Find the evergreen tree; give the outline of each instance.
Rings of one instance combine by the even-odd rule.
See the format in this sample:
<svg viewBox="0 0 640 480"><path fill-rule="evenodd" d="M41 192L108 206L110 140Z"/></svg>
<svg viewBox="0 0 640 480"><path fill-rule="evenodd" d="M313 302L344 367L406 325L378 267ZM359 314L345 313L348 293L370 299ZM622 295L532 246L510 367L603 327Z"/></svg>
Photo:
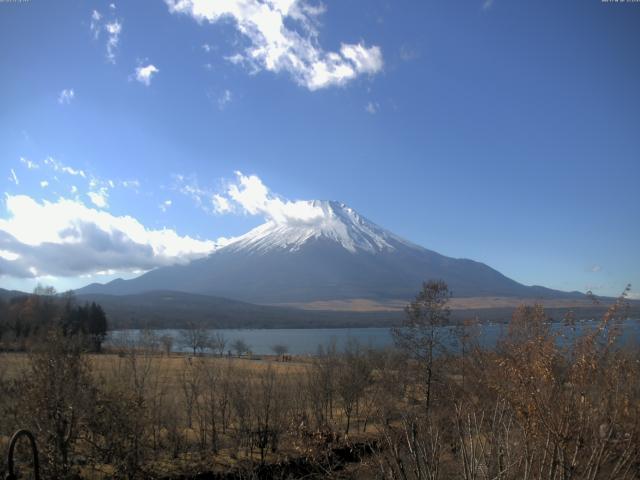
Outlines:
<svg viewBox="0 0 640 480"><path fill-rule="evenodd" d="M101 346L106 336L108 327L106 315L102 307L94 302L92 302L88 310L87 332L93 344L93 349L98 352L101 350Z"/></svg>

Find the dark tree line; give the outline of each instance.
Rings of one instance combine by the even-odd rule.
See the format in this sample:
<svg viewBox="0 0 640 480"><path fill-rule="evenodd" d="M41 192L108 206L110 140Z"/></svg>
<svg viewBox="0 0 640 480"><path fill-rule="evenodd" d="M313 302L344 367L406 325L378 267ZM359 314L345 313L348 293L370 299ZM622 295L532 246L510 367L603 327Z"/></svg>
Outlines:
<svg viewBox="0 0 640 480"><path fill-rule="evenodd" d="M37 287L33 294L12 298L8 301L0 300L0 347L7 349L24 350L29 346L40 342L44 339L54 330L58 330L64 337L78 339L86 349L93 351L100 351L108 329L107 317L102 307L94 302L78 305L72 294L57 295L53 288Z"/></svg>

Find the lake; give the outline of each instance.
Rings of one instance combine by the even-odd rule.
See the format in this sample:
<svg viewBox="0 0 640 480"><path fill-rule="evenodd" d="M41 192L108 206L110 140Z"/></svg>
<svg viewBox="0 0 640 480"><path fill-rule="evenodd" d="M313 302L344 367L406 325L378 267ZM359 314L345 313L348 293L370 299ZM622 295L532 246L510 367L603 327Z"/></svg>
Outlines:
<svg viewBox="0 0 640 480"><path fill-rule="evenodd" d="M249 345L253 353L257 355L273 354L271 346L278 344L287 346L292 355L311 355L317 353L319 345L327 346L334 342L338 350L342 350L351 340L357 340L362 346L376 348L385 348L393 345L393 339L389 328L328 328L326 329L217 329L209 332L223 334L229 346L235 340L241 339ZM485 324L480 326L480 344L486 347L493 347L506 328L506 324ZM624 322L620 344L640 343L640 319L632 319ZM142 335L143 330L116 330L110 332L106 344L113 344L124 341L138 342ZM173 329L151 331L158 336L169 335L174 338L174 351L189 351L188 347L181 345L181 331ZM575 331L579 333L598 325L596 321L584 321L578 323ZM453 334L451 327L443 327L441 336L445 343L452 344ZM560 324L553 324L552 330L568 329ZM572 335L571 331L567 330L568 337Z"/></svg>

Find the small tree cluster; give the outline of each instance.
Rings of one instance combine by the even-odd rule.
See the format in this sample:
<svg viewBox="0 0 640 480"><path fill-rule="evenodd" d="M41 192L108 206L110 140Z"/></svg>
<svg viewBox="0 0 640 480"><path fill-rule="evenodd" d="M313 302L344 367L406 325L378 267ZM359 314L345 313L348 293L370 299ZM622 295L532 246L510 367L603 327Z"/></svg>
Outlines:
<svg viewBox="0 0 640 480"><path fill-rule="evenodd" d="M32 295L12 298L9 303L0 305L0 340L5 348L24 350L30 345L45 342L51 330L58 330L66 337L81 338L84 348L94 351L99 351L107 333L108 325L106 315L102 307L94 302L78 306L72 294L67 294L60 296L51 288L37 287Z"/></svg>

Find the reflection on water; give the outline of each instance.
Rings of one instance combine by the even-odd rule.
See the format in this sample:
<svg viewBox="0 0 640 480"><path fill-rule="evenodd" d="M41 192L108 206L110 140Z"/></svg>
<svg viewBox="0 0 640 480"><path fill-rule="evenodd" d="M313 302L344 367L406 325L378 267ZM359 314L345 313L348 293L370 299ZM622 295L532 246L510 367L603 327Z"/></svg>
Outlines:
<svg viewBox="0 0 640 480"><path fill-rule="evenodd" d="M364 347L384 348L394 345L389 328L331 328L329 329L229 329L211 330L211 332L221 333L227 340L227 345L240 338L247 343L255 355L273 354L271 347L277 344L287 346L292 355L316 354L319 345L327 346L335 342L337 349L342 351L348 342L355 339ZM486 324L480 326L479 343L485 347L493 347L506 329L505 324ZM640 320L632 319L624 322L620 344L638 343L640 339ZM142 337L142 330L117 330L110 333L107 343L114 344L124 340L136 342ZM181 344L182 337L179 330L152 330L153 334L158 337L168 335L174 338L173 351L189 351L188 347ZM567 337L584 332L598 324L594 321L585 321L578 324L575 331L556 323L551 327L557 331L562 328ZM440 336L444 344L455 349L454 332L452 327L442 327Z"/></svg>

